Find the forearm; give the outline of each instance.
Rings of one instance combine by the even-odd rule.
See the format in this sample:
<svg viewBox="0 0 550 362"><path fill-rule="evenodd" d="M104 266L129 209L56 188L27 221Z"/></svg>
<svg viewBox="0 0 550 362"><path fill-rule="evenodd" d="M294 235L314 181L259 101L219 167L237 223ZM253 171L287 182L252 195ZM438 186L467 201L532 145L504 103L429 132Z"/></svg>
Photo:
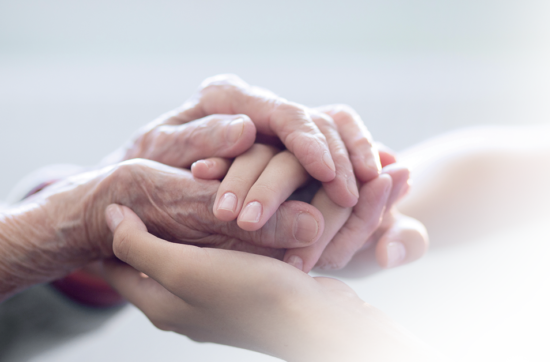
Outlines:
<svg viewBox="0 0 550 362"><path fill-rule="evenodd" d="M349 362L380 361L445 361L446 359L377 309L357 299L350 299L330 302L326 304L317 300L307 303L307 311L303 306L299 307L301 313L289 312L291 320L287 321L289 325L283 326L286 318L281 318L270 327L280 330L280 337L271 339L277 344L278 351L273 354L290 362L328 362L345 361Z"/></svg>
<svg viewBox="0 0 550 362"><path fill-rule="evenodd" d="M100 243L95 246L89 239L95 237L89 233L87 210L81 207L90 196L91 184L81 185L71 181L63 181L0 213L0 301L30 286L51 281L66 275L75 269L83 266L101 256Z"/></svg>
<svg viewBox="0 0 550 362"><path fill-rule="evenodd" d="M23 207L16 209L5 210L0 216L0 301L32 285L47 281L59 274L59 264L56 260L58 257L56 252L49 241L55 238L53 229L43 219L44 213L37 204L28 204Z"/></svg>
<svg viewBox="0 0 550 362"><path fill-rule="evenodd" d="M524 127L485 127L466 129L441 136L418 145L402 153L400 161L410 168L413 185L410 193L400 205L400 209L424 222L432 235L442 232L446 237L467 228L475 228L480 232L493 229L496 225L517 223L545 211L550 200L550 192L546 189L550 181L550 125Z"/></svg>

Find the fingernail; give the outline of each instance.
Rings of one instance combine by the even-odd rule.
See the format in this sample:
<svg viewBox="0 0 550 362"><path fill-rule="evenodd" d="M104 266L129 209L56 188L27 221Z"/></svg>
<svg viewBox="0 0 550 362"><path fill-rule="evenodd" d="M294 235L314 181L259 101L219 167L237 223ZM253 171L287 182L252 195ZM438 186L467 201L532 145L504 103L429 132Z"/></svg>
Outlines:
<svg viewBox="0 0 550 362"><path fill-rule="evenodd" d="M193 165L198 164L202 164L206 166L208 168L212 167L215 164L210 160L198 160L200 161L196 161Z"/></svg>
<svg viewBox="0 0 550 362"><path fill-rule="evenodd" d="M109 228L112 232L114 232L120 223L123 221L124 217L122 210L122 208L118 205L116 205L112 204L107 207L106 212L106 221Z"/></svg>
<svg viewBox="0 0 550 362"><path fill-rule="evenodd" d="M237 199L236 195L230 192L226 192L222 197L219 202L218 206L218 210L227 210L233 212L235 211L237 204Z"/></svg>
<svg viewBox="0 0 550 362"><path fill-rule="evenodd" d="M390 268L400 265L404 261L406 254L406 250L404 246L401 242L390 242L387 246L387 267Z"/></svg>
<svg viewBox="0 0 550 362"><path fill-rule="evenodd" d="M318 224L316 220L313 216L308 213L303 212L299 214L296 218L294 224L294 236L296 240L303 242L310 242L314 240L318 233Z"/></svg>
<svg viewBox="0 0 550 362"><path fill-rule="evenodd" d="M257 223L260 219L262 212L262 205L258 202L256 201L248 203L240 215L239 220L245 222Z"/></svg>
<svg viewBox="0 0 550 362"><path fill-rule="evenodd" d="M238 118L229 123L227 127L226 134L226 139L228 143L232 144L236 142L241 136L244 130L244 119L242 118Z"/></svg>
<svg viewBox="0 0 550 362"><path fill-rule="evenodd" d="M326 165L328 167L334 172L335 172L335 166L331 156L329 152L325 152L322 157L323 161Z"/></svg>
<svg viewBox="0 0 550 362"><path fill-rule="evenodd" d="M300 257L296 255L291 255L287 262L288 264L293 266L302 271L303 269L303 261Z"/></svg>
<svg viewBox="0 0 550 362"><path fill-rule="evenodd" d="M351 176L347 176L347 187L349 192L357 198L359 198L359 191L357 185L357 183L354 176L353 175L350 177Z"/></svg>

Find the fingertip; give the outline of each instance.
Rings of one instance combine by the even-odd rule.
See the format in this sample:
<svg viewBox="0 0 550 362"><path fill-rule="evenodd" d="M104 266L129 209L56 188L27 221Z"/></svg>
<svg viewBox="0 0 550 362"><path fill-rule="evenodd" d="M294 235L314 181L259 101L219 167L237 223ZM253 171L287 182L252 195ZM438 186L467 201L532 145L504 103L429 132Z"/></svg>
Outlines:
<svg viewBox="0 0 550 362"><path fill-rule="evenodd" d="M210 162L207 160L198 160L192 164L190 169L193 176L193 177L201 179L209 179L210 174L209 170L211 166Z"/></svg>
<svg viewBox="0 0 550 362"><path fill-rule="evenodd" d="M345 208L354 207L357 203L359 199L359 190L355 191L355 192L349 189L354 187L352 184L350 187L350 182L355 182L355 188L357 188L354 178L353 180L342 177L337 177L332 182L323 183L323 187L331 201L332 201L339 206Z"/></svg>
<svg viewBox="0 0 550 362"><path fill-rule="evenodd" d="M221 179L226 175L231 164L231 159L216 157L206 159L197 161L191 165L191 170L193 177L200 179L207 180L217 180Z"/></svg>
<svg viewBox="0 0 550 362"><path fill-rule="evenodd" d="M107 224L110 230L114 233L120 223L123 221L124 217L122 210L120 206L116 204L109 204L105 210L105 216Z"/></svg>
<svg viewBox="0 0 550 362"><path fill-rule="evenodd" d="M261 222L263 210L263 206L260 202L256 201L252 201L247 204L241 211L238 216L237 223L240 228L247 231L255 231L261 228L265 223Z"/></svg>
<svg viewBox="0 0 550 362"><path fill-rule="evenodd" d="M214 212L215 217L222 221L231 221L237 218L238 214L237 213L238 201L237 197L234 193L230 192L225 192L218 200L215 207Z"/></svg>
<svg viewBox="0 0 550 362"><path fill-rule="evenodd" d="M286 254L285 257L284 261L288 264L295 267L296 268L301 271L303 271L304 262L303 262L302 258L297 255L291 255L287 257L286 258Z"/></svg>
<svg viewBox="0 0 550 362"><path fill-rule="evenodd" d="M227 157L235 157L243 153L247 150L254 144L256 137L256 127L250 118L246 115L242 114L234 115L235 118L228 123L225 133L226 141L229 148L222 156Z"/></svg>
<svg viewBox="0 0 550 362"><path fill-rule="evenodd" d="M384 268L391 268L410 263L422 257L427 251L429 244L429 239L425 227L418 221L409 217L401 216L397 222L382 236L376 247L376 258L380 266Z"/></svg>
<svg viewBox="0 0 550 362"><path fill-rule="evenodd" d="M409 188L409 182L410 172L408 168L402 165L396 163L387 166L382 170L383 174L391 177L393 185L391 193L388 199L387 206L388 209L392 207L395 202L400 198L406 194Z"/></svg>

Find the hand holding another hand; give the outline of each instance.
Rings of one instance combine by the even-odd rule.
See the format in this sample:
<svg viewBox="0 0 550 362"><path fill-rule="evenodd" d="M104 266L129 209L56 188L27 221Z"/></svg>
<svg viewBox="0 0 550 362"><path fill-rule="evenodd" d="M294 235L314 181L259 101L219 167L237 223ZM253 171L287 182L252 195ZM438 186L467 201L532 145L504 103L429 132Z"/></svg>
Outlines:
<svg viewBox="0 0 550 362"><path fill-rule="evenodd" d="M106 211L107 221L114 235L113 247L116 256L127 264L112 260L104 262L104 276L116 290L145 313L154 325L161 329L185 335L196 341L224 344L248 349L272 355L288 361L442 361L443 359L380 312L360 299L352 289L338 280L319 277L313 278L284 263L274 259L237 251L203 248L166 242L148 233L146 227L136 214L126 207L111 204Z"/></svg>

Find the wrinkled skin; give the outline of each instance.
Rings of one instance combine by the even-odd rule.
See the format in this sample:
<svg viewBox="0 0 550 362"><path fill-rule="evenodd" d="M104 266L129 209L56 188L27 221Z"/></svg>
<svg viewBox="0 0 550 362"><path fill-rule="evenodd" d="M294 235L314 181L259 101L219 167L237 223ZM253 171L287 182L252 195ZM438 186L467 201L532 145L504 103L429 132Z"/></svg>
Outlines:
<svg viewBox="0 0 550 362"><path fill-rule="evenodd" d="M314 242L323 231L323 220L318 210L308 204L295 201L285 203L263 228L255 232L242 231L234 222L221 222L213 216L212 207L219 181L196 181L188 171L174 168L146 160L132 160L96 171L78 175L57 183L28 199L0 221L2 225L0 239L5 245L6 255L9 259L0 265L0 276L3 281L0 298L34 284L49 281L63 276L75 269L100 258L112 257L112 234L107 227L104 218L105 208L113 202L130 207L141 217L152 233L167 240L189 244L244 251L281 258L286 247L301 246ZM318 235L313 235L310 241L299 241L294 238L295 222L298 215L308 213L319 222Z"/></svg>
<svg viewBox="0 0 550 362"><path fill-rule="evenodd" d="M308 164L306 155L300 155L299 148L317 138L327 141L336 167L336 177L331 181L322 183L323 187L313 204L325 215L327 233L314 245L308 248L289 249L284 257L285 262L297 257L303 260L301 269L308 272L315 266L325 269L340 269L346 266L356 252L367 246L376 245L378 263L384 267L393 267L416 260L426 252L428 245L427 232L421 223L402 216L392 205L406 193L409 172L404 168L387 173L392 177L389 195L382 195L382 188L378 179L382 167L397 161L391 153L374 145L370 134L361 118L351 107L344 105L329 105L313 109L290 102L263 89L248 85L235 75L222 75L206 79L195 94L180 107L163 115L137 132L130 142L104 160L105 164L136 158L146 158L173 166L187 168L194 162L203 158L232 158L241 154L253 145L254 141L283 146L292 151L309 173L319 179L321 165ZM229 123L236 118L244 118L243 132L239 140L233 144L229 144L224 136ZM406 256L397 262L389 262L387 246L395 240L405 245ZM405 219L412 222L399 222Z"/></svg>

